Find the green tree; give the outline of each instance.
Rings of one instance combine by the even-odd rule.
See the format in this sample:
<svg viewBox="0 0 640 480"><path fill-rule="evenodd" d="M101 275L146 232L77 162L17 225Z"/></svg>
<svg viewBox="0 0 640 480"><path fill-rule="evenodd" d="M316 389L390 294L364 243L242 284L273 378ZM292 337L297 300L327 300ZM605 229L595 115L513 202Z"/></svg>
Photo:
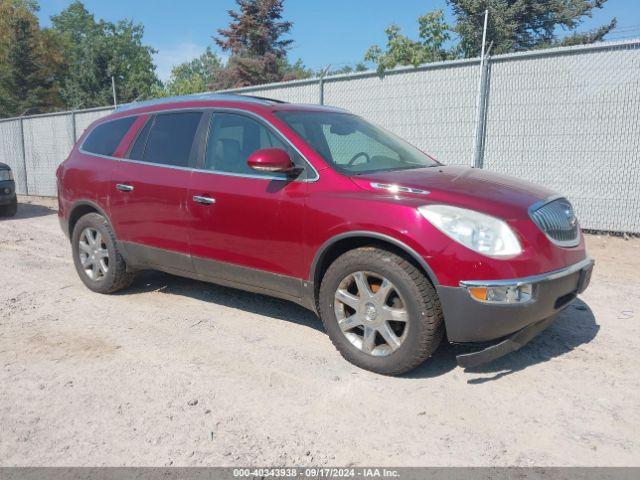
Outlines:
<svg viewBox="0 0 640 480"><path fill-rule="evenodd" d="M290 31L292 26L291 22L281 20L284 0L236 0L239 11L229 11L232 20L228 28L218 30L219 37L214 37L215 42L225 51L229 51L231 55L226 69L219 76L217 85L225 88L246 86L279 81L284 78L285 70L283 61L293 40L281 38Z"/></svg>
<svg viewBox="0 0 640 480"><path fill-rule="evenodd" d="M143 44L144 27L140 24L135 24L130 20L121 20L114 24L108 22L105 29L106 35L103 41L104 49L110 52L106 71L107 77L114 76L116 85L116 92L120 103L128 102L148 94L159 82L156 74L152 56L156 51L150 47Z"/></svg>
<svg viewBox="0 0 640 480"><path fill-rule="evenodd" d="M57 108L62 105L61 100L57 93L57 76L62 70L62 60L59 56L51 55L49 49L54 48L55 44L50 36L41 30L35 15L38 7L36 2L19 0L0 0L0 83L0 116L15 116L26 112L37 113Z"/></svg>
<svg viewBox="0 0 640 480"><path fill-rule="evenodd" d="M142 25L136 24L129 20L122 20L116 23L96 20L80 1L76 0L59 14L51 17L53 31L60 36L60 43L69 62L69 68L62 82L61 94L69 108L85 108L105 105L112 102L111 77L115 77L118 100L122 103L131 101L138 97L147 96L158 82L152 57L156 50L142 43L144 29Z"/></svg>
<svg viewBox="0 0 640 480"><path fill-rule="evenodd" d="M412 40L400 33L400 27L396 25L389 26L385 31L388 39L385 50L376 45L369 48L365 55L365 61L376 62L379 74L398 65L407 66L417 66L424 63L444 60L453 56L454 52L446 48L446 44L451 38L451 27L445 22L443 10L434 10L418 18L419 30L419 40Z"/></svg>
<svg viewBox="0 0 640 480"><path fill-rule="evenodd" d="M316 71L313 75L317 77L326 76L345 74L360 72L366 71L368 69L366 64L363 62L357 62L354 64L340 64L336 66L331 65L331 64L324 68Z"/></svg>
<svg viewBox="0 0 640 480"><path fill-rule="evenodd" d="M416 66L425 63L459 57L475 57L479 55L481 48L485 8L489 11L487 35L487 44L492 43L492 53L503 53L558 46L593 43L601 40L616 27L616 18L607 24L586 32L577 31L585 18L592 17L593 8L602 8L608 0L447 0L456 19L455 27L448 25L441 10L432 11L419 18L419 40L413 40L401 34L398 26L392 25L385 30L387 37L387 47L371 46L365 55L365 61L377 63L379 73L399 65ZM452 43L455 36L459 43Z"/></svg>
<svg viewBox="0 0 640 480"><path fill-rule="evenodd" d="M344 65L340 67L335 69L331 68L327 73L327 75L347 74L357 72L362 72L367 70L366 64L362 62L358 62L353 65Z"/></svg>
<svg viewBox="0 0 640 480"><path fill-rule="evenodd" d="M281 81L289 81L293 80L311 78L316 76L315 72L311 69L305 66L302 59L297 59L295 63L290 63L286 57L281 60L280 70L281 68L282 76Z"/></svg>
<svg viewBox="0 0 640 480"><path fill-rule="evenodd" d="M176 66L172 70L170 78L164 85L158 86L152 91L152 96L157 97L161 97L199 93L210 90L214 84L218 81L219 74L223 67L223 63L218 55L212 51L210 46L204 53L196 58Z"/></svg>
<svg viewBox="0 0 640 480"><path fill-rule="evenodd" d="M606 34L612 31L616 25L616 18L607 24L586 32L576 32L586 17L591 17L594 8L602 8L608 0L447 0L451 6L457 21L455 31L460 37L460 47L465 57L478 56L481 48L484 12L487 8L489 12L489 18L487 34L487 42L493 42L492 53L503 53L565 45L586 44L602 40Z"/></svg>

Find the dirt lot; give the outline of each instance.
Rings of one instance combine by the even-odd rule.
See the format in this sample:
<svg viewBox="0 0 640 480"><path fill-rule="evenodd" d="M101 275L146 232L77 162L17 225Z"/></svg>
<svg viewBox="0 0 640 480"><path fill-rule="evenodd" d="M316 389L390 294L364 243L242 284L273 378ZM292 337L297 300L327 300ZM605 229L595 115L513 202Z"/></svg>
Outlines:
<svg viewBox="0 0 640 480"><path fill-rule="evenodd" d="M53 200L22 198L18 218L0 221L0 463L4 465L372 465L617 465L640 465L639 289L640 241L589 235L590 254L598 261L591 287L577 304L566 310L554 325L519 352L469 372L455 366L455 348L444 345L431 360L405 378L389 378L362 371L344 361L334 349L313 314L287 302L153 272L143 273L129 291L111 297L89 292L76 276L70 257L70 247L59 228Z"/></svg>

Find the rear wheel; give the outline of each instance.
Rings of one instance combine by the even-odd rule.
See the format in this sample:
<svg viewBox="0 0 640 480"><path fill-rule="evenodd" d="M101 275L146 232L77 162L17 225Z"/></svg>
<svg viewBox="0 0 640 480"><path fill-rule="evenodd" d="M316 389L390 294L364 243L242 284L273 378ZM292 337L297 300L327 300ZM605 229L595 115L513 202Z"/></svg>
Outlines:
<svg viewBox="0 0 640 480"><path fill-rule="evenodd" d="M107 220L102 216L96 213L89 213L80 218L74 228L72 236L72 248L74 263L79 276L85 285L93 291L100 293L112 293L129 286L133 280L134 274L127 271L125 262L117 246L115 236Z"/></svg>
<svg viewBox="0 0 640 480"><path fill-rule="evenodd" d="M334 261L327 271L321 283L319 305L320 315L331 340L345 359L362 368L386 375L396 375L404 373L418 366L436 350L443 335L443 323L441 307L435 289L423 273L410 262L394 253L374 247L364 247L347 252Z"/></svg>

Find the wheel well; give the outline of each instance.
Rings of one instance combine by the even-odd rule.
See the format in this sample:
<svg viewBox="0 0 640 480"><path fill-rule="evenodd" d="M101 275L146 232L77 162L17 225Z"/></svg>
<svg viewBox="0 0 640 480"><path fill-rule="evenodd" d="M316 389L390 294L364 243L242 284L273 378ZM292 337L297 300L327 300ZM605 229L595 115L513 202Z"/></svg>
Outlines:
<svg viewBox="0 0 640 480"><path fill-rule="evenodd" d="M422 272L429 281L433 284L434 280L431 275L415 257L399 246L385 240L369 237L347 237L332 244L324 251L319 259L315 269L313 281L314 281L315 298L318 299L320 284L325 273L331 264L341 255L350 250L363 247L374 247L389 251L403 258L412 264Z"/></svg>
<svg viewBox="0 0 640 480"><path fill-rule="evenodd" d="M72 211L69 217L69 223L68 227L69 231L69 238L71 238L73 234L74 229L77 222L81 217L89 213L100 213L96 208L90 205L86 204L82 204L75 207Z"/></svg>

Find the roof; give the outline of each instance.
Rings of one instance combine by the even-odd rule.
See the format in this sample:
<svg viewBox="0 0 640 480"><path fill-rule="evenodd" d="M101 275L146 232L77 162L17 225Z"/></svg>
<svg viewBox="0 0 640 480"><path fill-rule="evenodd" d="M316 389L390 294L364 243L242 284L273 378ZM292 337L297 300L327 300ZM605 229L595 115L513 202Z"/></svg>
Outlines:
<svg viewBox="0 0 640 480"><path fill-rule="evenodd" d="M208 92L203 93L154 99L142 102L135 102L119 106L115 111L117 113L130 110L160 105L187 102L206 102L213 101L236 102L244 103L281 110L296 110L302 108L306 110L339 111L345 111L341 109L313 104L291 104L278 100L261 97L228 93L218 93Z"/></svg>

